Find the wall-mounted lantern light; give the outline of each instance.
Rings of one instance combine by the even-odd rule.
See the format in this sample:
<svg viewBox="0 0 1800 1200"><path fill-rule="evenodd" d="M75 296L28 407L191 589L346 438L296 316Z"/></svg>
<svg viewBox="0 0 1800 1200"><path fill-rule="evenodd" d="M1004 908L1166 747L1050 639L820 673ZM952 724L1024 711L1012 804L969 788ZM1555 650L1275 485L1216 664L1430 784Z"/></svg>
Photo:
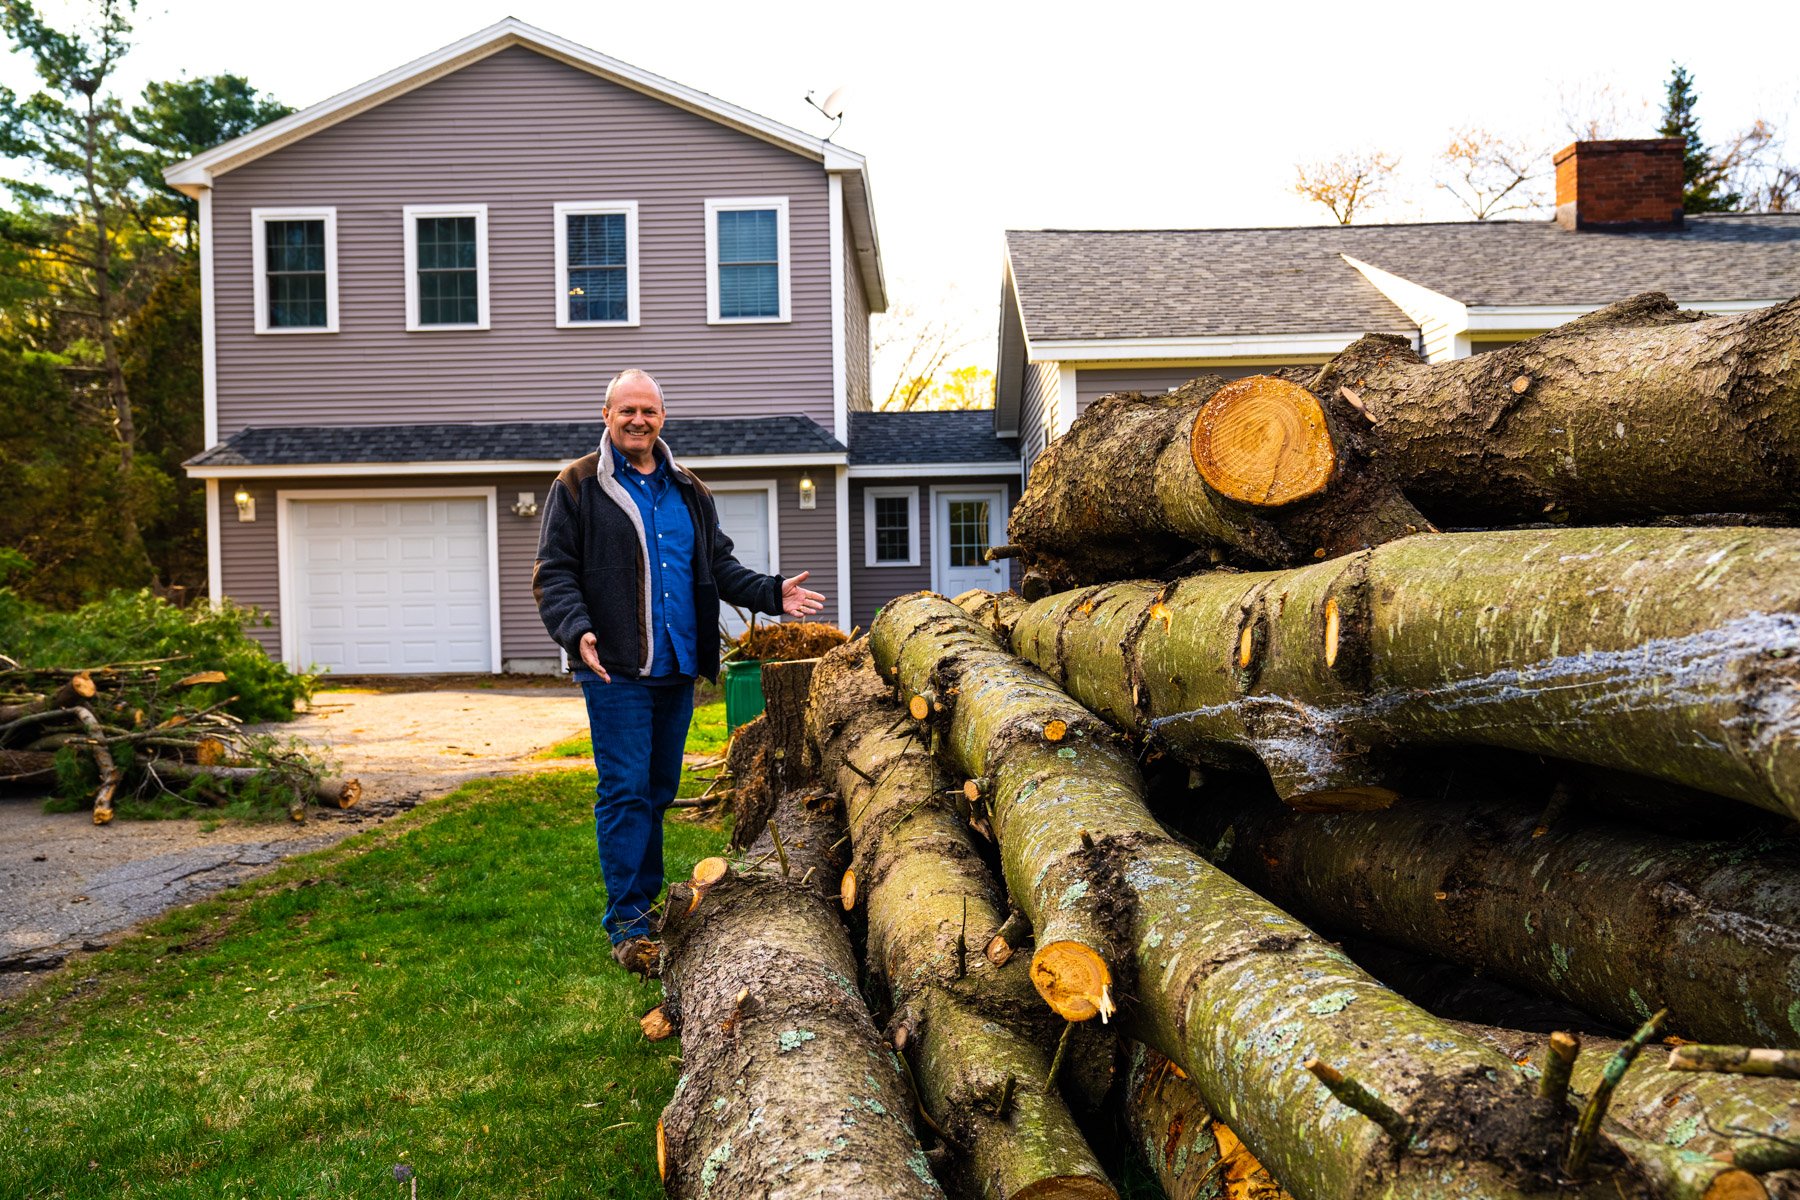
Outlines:
<svg viewBox="0 0 1800 1200"><path fill-rule="evenodd" d="M254 522L256 518L255 497L245 488L240 486L235 492L233 498L238 511L240 522Z"/></svg>
<svg viewBox="0 0 1800 1200"><path fill-rule="evenodd" d="M535 517L539 512L534 493L518 493L518 499L512 507L512 511L521 518L528 518Z"/></svg>
<svg viewBox="0 0 1800 1200"><path fill-rule="evenodd" d="M799 509L808 510L816 509L817 491L816 486L810 475L803 475L799 483Z"/></svg>

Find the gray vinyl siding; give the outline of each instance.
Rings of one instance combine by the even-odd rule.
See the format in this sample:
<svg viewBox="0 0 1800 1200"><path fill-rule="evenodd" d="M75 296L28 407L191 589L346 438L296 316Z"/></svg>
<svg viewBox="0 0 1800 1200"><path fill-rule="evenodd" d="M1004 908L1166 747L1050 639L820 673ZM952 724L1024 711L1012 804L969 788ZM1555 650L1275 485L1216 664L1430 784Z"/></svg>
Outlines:
<svg viewBox="0 0 1800 1200"><path fill-rule="evenodd" d="M378 499L384 489L371 481L340 477L248 482L244 484L256 501L257 521L240 523L232 494L237 484L219 488L223 593L236 603L258 607L272 620L250 631L272 657L280 657L280 589L278 576L277 491L354 490ZM496 487L501 641L502 660L557 658L558 650L543 628L531 590L531 577L539 535L540 517L520 518L510 510L520 492L532 492L541 504L555 474L409 477L394 480L394 488ZM837 588L834 480L829 474L812 476L818 485L818 509L804 512L798 508L800 471L705 471L708 485L725 489L734 481L775 479L777 483L777 560L782 573L790 576L805 568L813 571L807 585L829 597L825 618L835 620Z"/></svg>
<svg viewBox="0 0 1800 1200"><path fill-rule="evenodd" d="M849 521L850 533L850 570L853 624L867 630L880 608L894 597L931 588L933 529L932 487L1005 485L1008 513L1020 497L1017 477L970 476L966 477L909 477L902 474L894 478L858 478L851 481ZM919 562L917 566L867 566L865 508L865 493L869 487L917 486L919 490Z"/></svg>
<svg viewBox="0 0 1800 1200"><path fill-rule="evenodd" d="M1216 363L1110 369L1084 366L1077 371L1077 416L1093 401L1112 392L1131 391L1147 393L1161 393L1181 385L1203 374L1215 374L1231 380L1283 368L1264 365L1239 365Z"/></svg>
<svg viewBox="0 0 1800 1200"><path fill-rule="evenodd" d="M845 312L845 344L847 387L847 408L854 411L867 411L872 408L870 310L858 259L847 227L842 250L846 267Z"/></svg>
<svg viewBox="0 0 1800 1200"><path fill-rule="evenodd" d="M1028 474L1030 465L1048 444L1050 425L1055 415L1060 389L1060 364L1053 362L1024 363L1018 435L1022 454ZM1077 371L1077 391L1081 390Z"/></svg>
<svg viewBox="0 0 1800 1200"><path fill-rule="evenodd" d="M830 241L827 179L821 164L520 47L512 47L218 177L213 203L220 436L250 425L341 425L422 422L592 418L608 378L629 365L651 370L663 384L671 411L688 417L800 413L832 428ZM336 206L339 334L254 334L250 212L253 207ZM405 331L403 205L485 203L488 207L491 328L484 331ZM704 200L740 196L789 197L792 323L707 325ZM639 204L640 326L556 329L553 203L585 200L633 200Z"/></svg>

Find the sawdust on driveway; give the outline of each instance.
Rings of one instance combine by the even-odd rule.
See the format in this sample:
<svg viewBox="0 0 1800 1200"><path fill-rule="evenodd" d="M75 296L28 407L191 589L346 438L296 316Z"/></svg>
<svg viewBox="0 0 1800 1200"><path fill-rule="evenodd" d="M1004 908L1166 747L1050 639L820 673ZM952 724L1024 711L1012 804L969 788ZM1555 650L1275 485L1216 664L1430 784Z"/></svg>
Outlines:
<svg viewBox="0 0 1800 1200"><path fill-rule="evenodd" d="M60 965L73 952L98 949L131 925L257 874L288 856L319 849L476 778L545 769L580 769L582 759L539 760L543 748L586 731L586 714L579 690L565 682L446 680L437 688L422 691L420 682L320 692L308 713L271 731L300 738L319 748L365 788L359 805L343 812L315 809L306 824L226 822L208 831L203 821L121 821L95 828L88 812L44 814L40 797L0 797L0 997L20 990L35 973Z"/></svg>

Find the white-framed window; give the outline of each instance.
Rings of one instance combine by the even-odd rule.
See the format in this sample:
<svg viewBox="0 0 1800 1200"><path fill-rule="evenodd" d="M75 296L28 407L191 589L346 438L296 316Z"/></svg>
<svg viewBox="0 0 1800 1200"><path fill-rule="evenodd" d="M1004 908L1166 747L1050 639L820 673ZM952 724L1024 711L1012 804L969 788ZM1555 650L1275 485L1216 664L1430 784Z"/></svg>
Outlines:
<svg viewBox="0 0 1800 1200"><path fill-rule="evenodd" d="M404 207L406 330L411 331L452 330L484 330L489 328L487 205L421 205Z"/></svg>
<svg viewBox="0 0 1800 1200"><path fill-rule="evenodd" d="M330 333L338 332L336 213L334 206L309 208L252 208L255 331L259 334Z"/></svg>
<svg viewBox="0 0 1800 1200"><path fill-rule="evenodd" d="M788 201L787 196L709 199L705 200L708 324L772 323L791 321Z"/></svg>
<svg viewBox="0 0 1800 1200"><path fill-rule="evenodd" d="M638 206L634 200L555 203L556 326L566 328L639 325Z"/></svg>
<svg viewBox="0 0 1800 1200"><path fill-rule="evenodd" d="M919 488L914 485L864 488L865 566L919 566Z"/></svg>

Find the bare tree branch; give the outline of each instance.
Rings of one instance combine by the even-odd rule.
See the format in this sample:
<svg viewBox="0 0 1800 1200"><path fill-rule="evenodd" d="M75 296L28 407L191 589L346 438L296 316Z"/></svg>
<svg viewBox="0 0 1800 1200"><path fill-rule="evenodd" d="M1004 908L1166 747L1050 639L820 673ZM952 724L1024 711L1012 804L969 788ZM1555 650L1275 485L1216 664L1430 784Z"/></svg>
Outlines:
<svg viewBox="0 0 1800 1200"><path fill-rule="evenodd" d="M1521 140L1508 138L1483 128L1471 127L1453 131L1448 147L1439 155L1439 169L1434 180L1437 187L1447 192L1477 220L1486 220L1508 212L1539 212L1546 206L1541 182L1547 175L1548 160Z"/></svg>
<svg viewBox="0 0 1800 1200"><path fill-rule="evenodd" d="M1300 196L1324 205L1339 224L1348 225L1353 223L1358 213L1386 192L1387 183L1398 165L1398 158L1378 150L1366 149L1344 153L1325 161L1296 165L1297 177L1292 189Z"/></svg>

